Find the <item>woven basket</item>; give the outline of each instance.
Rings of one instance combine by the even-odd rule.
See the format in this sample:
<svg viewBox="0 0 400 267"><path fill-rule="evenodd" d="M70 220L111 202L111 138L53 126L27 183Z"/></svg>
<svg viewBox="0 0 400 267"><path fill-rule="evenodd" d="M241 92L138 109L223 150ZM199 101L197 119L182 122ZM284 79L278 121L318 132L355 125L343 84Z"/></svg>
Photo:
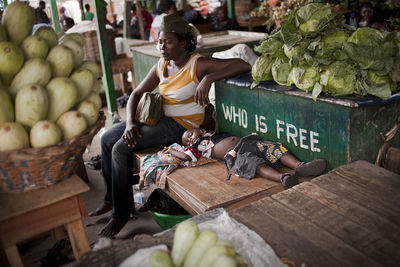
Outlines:
<svg viewBox="0 0 400 267"><path fill-rule="evenodd" d="M90 144L94 136L105 124L105 117L103 112L101 112L97 123L79 135L73 138L61 142L53 146L42 148L27 148L25 149L0 152L0 192L22 192L45 187L53 184L71 175L75 169L80 158L85 150L87 145Z"/></svg>
<svg viewBox="0 0 400 267"><path fill-rule="evenodd" d="M89 60L94 61L98 63L100 62L100 55L97 38L97 32L95 31L86 31L88 32L83 32L81 33L84 38L84 60ZM115 59L116 57L116 50L114 34L113 30L109 29L107 29L106 34L107 32L108 48L109 46L110 59Z"/></svg>

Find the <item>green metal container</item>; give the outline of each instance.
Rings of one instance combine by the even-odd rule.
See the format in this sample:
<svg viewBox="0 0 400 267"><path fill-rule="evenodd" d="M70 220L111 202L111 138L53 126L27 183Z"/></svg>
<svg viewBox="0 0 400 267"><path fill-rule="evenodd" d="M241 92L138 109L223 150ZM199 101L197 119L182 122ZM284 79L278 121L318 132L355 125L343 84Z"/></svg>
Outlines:
<svg viewBox="0 0 400 267"><path fill-rule="evenodd" d="M300 160L307 161L316 158L323 158L327 160L329 170L344 164L361 159L374 163L379 149L383 143L381 135L393 127L400 119L400 93L395 94L389 100L383 100L370 96L361 98L352 96L337 98L326 96L319 97L315 103L311 98L311 94L289 87L280 86L272 82L263 83L254 89L249 89L252 81L250 74L226 81L216 82L216 104L218 127L220 131L226 131L239 136L243 136L253 133L258 133L263 139L282 143ZM396 147L400 147L400 133L390 143Z"/></svg>

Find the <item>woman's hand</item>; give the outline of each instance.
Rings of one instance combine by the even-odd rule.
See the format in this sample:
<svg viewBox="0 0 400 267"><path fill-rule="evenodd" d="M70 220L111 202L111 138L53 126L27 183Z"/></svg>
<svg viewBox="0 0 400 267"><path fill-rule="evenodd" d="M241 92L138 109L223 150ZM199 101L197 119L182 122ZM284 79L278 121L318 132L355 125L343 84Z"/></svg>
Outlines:
<svg viewBox="0 0 400 267"><path fill-rule="evenodd" d="M209 91L212 84L207 77L206 75L201 81L197 87L196 89L195 96L195 102L200 105L203 106L207 105L209 102Z"/></svg>
<svg viewBox="0 0 400 267"><path fill-rule="evenodd" d="M137 141L137 137L142 137L140 132L138 128L137 128L135 124L131 124L133 125L127 125L124 132L122 136L122 138L125 144L126 144L130 147L134 147L136 145Z"/></svg>

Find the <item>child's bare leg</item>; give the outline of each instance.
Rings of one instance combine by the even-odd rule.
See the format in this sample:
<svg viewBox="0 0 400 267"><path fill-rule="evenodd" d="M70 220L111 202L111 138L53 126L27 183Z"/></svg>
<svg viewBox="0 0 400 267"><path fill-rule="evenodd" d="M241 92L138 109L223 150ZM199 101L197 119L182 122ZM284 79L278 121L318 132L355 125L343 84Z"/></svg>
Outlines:
<svg viewBox="0 0 400 267"><path fill-rule="evenodd" d="M283 165L292 169L295 169L300 163L300 161L291 154L289 153L287 153L281 157L280 160L280 161Z"/></svg>
<svg viewBox="0 0 400 267"><path fill-rule="evenodd" d="M295 185L298 184L298 177L294 174L287 174L289 173L283 174L279 173L278 171L270 167L263 163L263 164L258 165L257 169L256 170L257 175L261 176L262 178L266 178L277 182L281 182L284 188L286 189L290 188Z"/></svg>
<svg viewBox="0 0 400 267"><path fill-rule="evenodd" d="M256 174L261 177L269 179L277 182L281 182L281 176L283 175L276 170L270 167L263 163L259 165L258 166L256 170Z"/></svg>

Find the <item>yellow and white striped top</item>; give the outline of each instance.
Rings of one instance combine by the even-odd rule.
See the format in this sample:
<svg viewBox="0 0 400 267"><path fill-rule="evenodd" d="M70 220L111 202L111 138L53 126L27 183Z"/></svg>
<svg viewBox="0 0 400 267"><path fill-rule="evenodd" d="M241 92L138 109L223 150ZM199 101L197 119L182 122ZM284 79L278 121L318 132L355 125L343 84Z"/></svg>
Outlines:
<svg viewBox="0 0 400 267"><path fill-rule="evenodd" d="M175 74L167 77L164 76L166 68L169 62L161 58L158 63L157 68L157 75L160 80L159 87L160 93L163 98L163 104L164 116L172 118L187 129L194 128L198 128L204 120L204 109L205 108L194 102L194 96L197 86L199 83L196 73L197 61L201 54L192 54L186 65Z"/></svg>

